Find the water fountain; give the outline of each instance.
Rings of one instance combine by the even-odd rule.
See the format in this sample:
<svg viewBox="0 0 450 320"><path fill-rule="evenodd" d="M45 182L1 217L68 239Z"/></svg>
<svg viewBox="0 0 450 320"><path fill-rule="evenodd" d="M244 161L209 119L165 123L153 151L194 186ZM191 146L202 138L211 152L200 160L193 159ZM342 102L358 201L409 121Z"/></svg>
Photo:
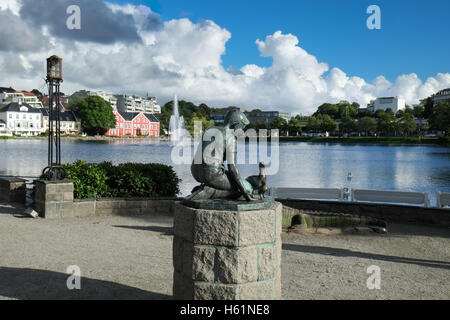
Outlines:
<svg viewBox="0 0 450 320"><path fill-rule="evenodd" d="M173 114L170 119L169 130L170 136L170 140L172 145L178 145L184 143L188 139L190 139L190 133L185 129L185 125L183 116L180 116L179 112L178 101L177 96L174 97Z"/></svg>

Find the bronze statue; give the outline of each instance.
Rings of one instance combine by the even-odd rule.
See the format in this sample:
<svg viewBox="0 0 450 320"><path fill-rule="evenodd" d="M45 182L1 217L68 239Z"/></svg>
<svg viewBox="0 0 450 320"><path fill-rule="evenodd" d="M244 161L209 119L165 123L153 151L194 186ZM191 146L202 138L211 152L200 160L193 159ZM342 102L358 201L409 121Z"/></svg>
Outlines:
<svg viewBox="0 0 450 320"><path fill-rule="evenodd" d="M185 199L192 200L225 199L255 201L264 198L264 194L268 191L266 184L265 168L263 163L260 163L260 170L259 175L253 176L243 179L240 175L236 166L237 144L236 130L245 128L250 122L247 118L240 110L231 110L225 117L223 126L213 126L206 129L203 135L202 141L198 148L197 153L191 166L191 171L194 178L201 184L193 189L192 194ZM224 161L228 162L225 169Z"/></svg>

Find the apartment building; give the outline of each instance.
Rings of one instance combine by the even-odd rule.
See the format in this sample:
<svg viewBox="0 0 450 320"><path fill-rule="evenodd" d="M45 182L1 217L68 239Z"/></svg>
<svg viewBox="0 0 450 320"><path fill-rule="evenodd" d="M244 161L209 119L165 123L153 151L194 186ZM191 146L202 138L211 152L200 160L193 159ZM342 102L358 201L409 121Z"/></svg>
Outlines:
<svg viewBox="0 0 450 320"><path fill-rule="evenodd" d="M389 108L395 113L396 113L400 110L404 110L405 108L405 100L396 96L394 97L381 97L374 100L371 100L367 107L368 109L369 110L374 112L378 110L385 110Z"/></svg>
<svg viewBox="0 0 450 320"><path fill-rule="evenodd" d="M134 95L128 95L125 94L121 95L116 95L117 101L117 110L121 112L127 112L129 113L140 112L148 114L157 114L161 113L161 108L156 102L156 97L151 97L149 96L145 97L141 97Z"/></svg>

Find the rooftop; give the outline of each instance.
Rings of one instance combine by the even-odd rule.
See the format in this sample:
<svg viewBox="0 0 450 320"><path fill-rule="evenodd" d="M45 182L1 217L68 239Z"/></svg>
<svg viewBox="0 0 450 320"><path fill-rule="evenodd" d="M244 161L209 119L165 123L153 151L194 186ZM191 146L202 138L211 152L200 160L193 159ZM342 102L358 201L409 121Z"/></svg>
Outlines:
<svg viewBox="0 0 450 320"><path fill-rule="evenodd" d="M138 116L141 112L127 112L119 111L120 110L116 111L123 117L125 121L131 121ZM142 113L150 122L159 122L158 118L157 118L152 114Z"/></svg>
<svg viewBox="0 0 450 320"><path fill-rule="evenodd" d="M39 109L35 108L30 105L26 103L25 103L12 102L2 107L0 106L0 112L8 112L6 111L13 112L20 112L37 113L41 113ZM28 110L26 111L22 111L21 108L24 107L28 108Z"/></svg>
<svg viewBox="0 0 450 320"><path fill-rule="evenodd" d="M435 96L444 95L450 95L450 88L445 89L441 90L435 94Z"/></svg>
<svg viewBox="0 0 450 320"><path fill-rule="evenodd" d="M16 92L16 90L10 87L9 88L5 87L0 87L0 93L12 93Z"/></svg>

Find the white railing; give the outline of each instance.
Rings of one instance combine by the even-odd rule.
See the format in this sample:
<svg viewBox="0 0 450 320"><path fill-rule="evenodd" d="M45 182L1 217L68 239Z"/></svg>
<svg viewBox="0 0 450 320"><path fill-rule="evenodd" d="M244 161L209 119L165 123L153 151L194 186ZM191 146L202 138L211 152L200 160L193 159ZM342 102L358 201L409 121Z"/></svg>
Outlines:
<svg viewBox="0 0 450 320"><path fill-rule="evenodd" d="M440 208L450 207L450 193L444 193L438 192L437 199L437 207Z"/></svg>
<svg viewBox="0 0 450 320"><path fill-rule="evenodd" d="M344 198L344 194L342 189L334 188L270 188L270 195L276 198L291 199L303 199L326 200L335 200L342 201Z"/></svg>
<svg viewBox="0 0 450 320"><path fill-rule="evenodd" d="M423 205L428 208L430 205L427 193L413 192L394 191L380 190L371 190L353 189L351 193L351 197L352 201L361 202L395 203L410 204L416 204Z"/></svg>
<svg viewBox="0 0 450 320"><path fill-rule="evenodd" d="M428 193L424 192L410 192L383 190L373 190L353 189L351 192L351 202L383 203L402 204L421 205L425 207L430 207L430 202ZM275 198L282 199L324 200L345 201L345 196L348 190L344 188L343 189L335 188L296 188L274 187L270 189L269 195ZM450 207L450 193L438 193L437 201L437 207L439 208Z"/></svg>

